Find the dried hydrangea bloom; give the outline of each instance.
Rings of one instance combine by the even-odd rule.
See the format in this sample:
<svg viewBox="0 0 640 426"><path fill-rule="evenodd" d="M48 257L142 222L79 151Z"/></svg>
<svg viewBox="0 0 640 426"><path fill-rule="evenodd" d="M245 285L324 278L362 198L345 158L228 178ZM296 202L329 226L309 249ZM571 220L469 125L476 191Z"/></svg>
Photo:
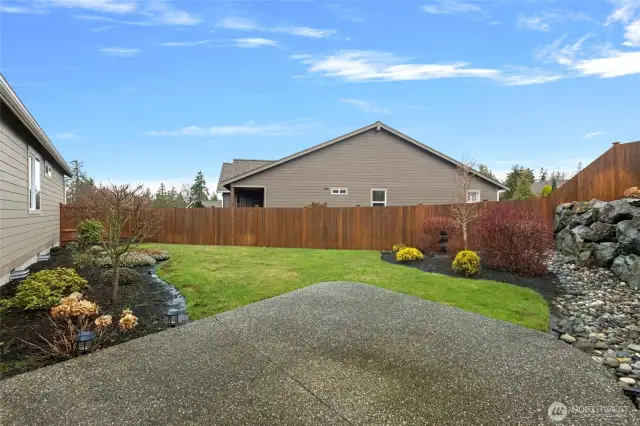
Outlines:
<svg viewBox="0 0 640 426"><path fill-rule="evenodd" d="M124 312L123 310L123 315L120 319L119 322L119 326L121 330L130 330L134 328L137 324L137 317L132 314L130 310L125 310Z"/></svg>
<svg viewBox="0 0 640 426"><path fill-rule="evenodd" d="M125 315L132 315L133 313L134 312L130 309L124 309L122 312L123 317Z"/></svg>
<svg viewBox="0 0 640 426"><path fill-rule="evenodd" d="M97 328L102 329L106 328L112 325L112 316L110 315L102 315L95 320L95 324Z"/></svg>
<svg viewBox="0 0 640 426"><path fill-rule="evenodd" d="M72 293L72 294L62 299L61 304L51 309L50 313L53 318L59 318L85 316L93 316L98 314L98 305L86 300L82 300L82 295L79 293Z"/></svg>

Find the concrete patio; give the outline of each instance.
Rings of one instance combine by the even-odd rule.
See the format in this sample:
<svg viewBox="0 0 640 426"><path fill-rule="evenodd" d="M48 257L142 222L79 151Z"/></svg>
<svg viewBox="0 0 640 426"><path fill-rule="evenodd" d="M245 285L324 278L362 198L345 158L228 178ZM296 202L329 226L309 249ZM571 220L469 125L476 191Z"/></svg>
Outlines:
<svg viewBox="0 0 640 426"><path fill-rule="evenodd" d="M570 410L561 424L637 424L639 418L634 407L618 388L615 379L583 353L545 334L467 312L363 284L343 283L322 283L167 331L145 337L0 382L0 425L143 424L245 425L356 424L551 424L547 411L552 402L563 402ZM608 408L608 415L587 415L578 409L588 406Z"/></svg>

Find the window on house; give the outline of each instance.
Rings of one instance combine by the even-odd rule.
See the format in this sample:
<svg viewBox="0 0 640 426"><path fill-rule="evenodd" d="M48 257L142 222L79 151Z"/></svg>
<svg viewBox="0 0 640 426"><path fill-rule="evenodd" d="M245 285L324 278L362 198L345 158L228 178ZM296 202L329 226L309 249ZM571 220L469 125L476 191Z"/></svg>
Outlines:
<svg viewBox="0 0 640 426"><path fill-rule="evenodd" d="M41 195L40 174L40 160L33 154L29 153L28 158L28 176L29 198L29 210L33 210L35 211L40 210L41 199Z"/></svg>
<svg viewBox="0 0 640 426"><path fill-rule="evenodd" d="M331 188L331 194L334 195L347 195L348 193L348 188Z"/></svg>
<svg viewBox="0 0 640 426"><path fill-rule="evenodd" d="M480 190L471 190L467 191L467 202L470 203L476 203L481 201L480 198Z"/></svg>
<svg viewBox="0 0 640 426"><path fill-rule="evenodd" d="M52 177L52 170L50 165L45 162L45 175L50 178Z"/></svg>
<svg viewBox="0 0 640 426"><path fill-rule="evenodd" d="M371 192L371 205L374 206L386 206L387 200L387 193L386 189L372 189Z"/></svg>

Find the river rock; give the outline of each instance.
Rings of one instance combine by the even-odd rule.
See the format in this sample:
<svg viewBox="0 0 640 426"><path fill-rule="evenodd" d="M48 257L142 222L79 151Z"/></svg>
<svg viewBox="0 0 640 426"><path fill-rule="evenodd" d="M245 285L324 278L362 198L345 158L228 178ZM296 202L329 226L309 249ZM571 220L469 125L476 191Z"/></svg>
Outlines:
<svg viewBox="0 0 640 426"><path fill-rule="evenodd" d="M609 357L605 357L603 363L605 365L610 367L615 368L619 367L620 363L619 362L616 358Z"/></svg>
<svg viewBox="0 0 640 426"><path fill-rule="evenodd" d="M627 345L627 348L629 351L640 352L640 344L631 344Z"/></svg>
<svg viewBox="0 0 640 426"><path fill-rule="evenodd" d="M628 373L632 371L632 366L626 363L621 363L618 368L618 371L625 373Z"/></svg>
<svg viewBox="0 0 640 426"><path fill-rule="evenodd" d="M571 343L576 341L576 338L570 335L565 333L566 334L561 335L560 339L566 342Z"/></svg>

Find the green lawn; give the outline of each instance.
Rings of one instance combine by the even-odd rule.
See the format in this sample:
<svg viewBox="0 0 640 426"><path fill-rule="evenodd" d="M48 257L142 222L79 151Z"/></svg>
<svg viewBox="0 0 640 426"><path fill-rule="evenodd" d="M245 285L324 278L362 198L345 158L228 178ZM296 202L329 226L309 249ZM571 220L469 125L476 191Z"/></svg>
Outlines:
<svg viewBox="0 0 640 426"><path fill-rule="evenodd" d="M186 299L189 317L199 319L320 282L333 281L345 281L365 283L445 304L542 331L547 331L549 318L547 304L541 296L532 290L492 281L455 278L437 274L429 274L410 268L381 261L378 252L364 251L295 249L159 244L146 244L146 246L170 251L171 259L159 268L158 275L179 289Z"/></svg>

